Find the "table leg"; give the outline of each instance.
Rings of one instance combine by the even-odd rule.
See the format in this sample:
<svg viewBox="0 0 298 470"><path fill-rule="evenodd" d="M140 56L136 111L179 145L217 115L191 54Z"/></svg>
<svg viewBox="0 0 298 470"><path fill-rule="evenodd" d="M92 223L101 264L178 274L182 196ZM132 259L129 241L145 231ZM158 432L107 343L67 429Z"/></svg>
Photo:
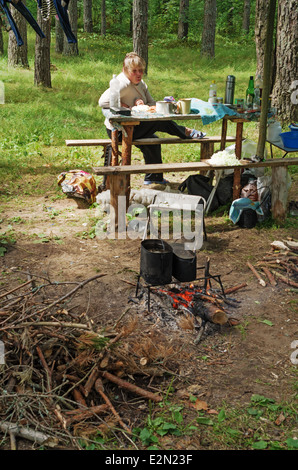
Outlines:
<svg viewBox="0 0 298 470"><path fill-rule="evenodd" d="M118 131L117 129L113 129L111 134L112 142L112 163L111 161L112 166L116 166L119 165L119 148Z"/></svg>
<svg viewBox="0 0 298 470"><path fill-rule="evenodd" d="M222 123L221 141L220 150L223 151L225 149L226 145L227 126L227 119L223 118Z"/></svg>

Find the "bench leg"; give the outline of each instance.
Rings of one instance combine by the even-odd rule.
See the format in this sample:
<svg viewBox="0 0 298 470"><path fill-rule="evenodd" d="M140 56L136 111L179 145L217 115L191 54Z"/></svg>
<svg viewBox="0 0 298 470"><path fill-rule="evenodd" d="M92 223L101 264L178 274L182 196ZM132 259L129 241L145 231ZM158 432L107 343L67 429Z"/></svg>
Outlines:
<svg viewBox="0 0 298 470"><path fill-rule="evenodd" d="M214 152L214 143L210 142L202 142L201 144L201 148L200 161L202 161L211 158ZM201 170L200 169L200 174L202 175L206 175L208 172L209 171Z"/></svg>
<svg viewBox="0 0 298 470"><path fill-rule="evenodd" d="M271 202L272 206L272 215L275 220L279 222L284 222L286 216L288 196L288 171L287 167L272 167L272 198Z"/></svg>
<svg viewBox="0 0 298 470"><path fill-rule="evenodd" d="M120 231L125 229L126 212L129 205L130 189L129 175L114 174L109 176L110 182L110 201L111 211L110 218L111 232L116 234L120 227ZM122 212L119 215L119 207ZM124 199L125 203L123 205L123 200ZM119 198L122 196L123 198Z"/></svg>
<svg viewBox="0 0 298 470"><path fill-rule="evenodd" d="M203 160L208 159L213 155L214 151L214 143L212 142L202 142L201 145L201 151L200 160Z"/></svg>

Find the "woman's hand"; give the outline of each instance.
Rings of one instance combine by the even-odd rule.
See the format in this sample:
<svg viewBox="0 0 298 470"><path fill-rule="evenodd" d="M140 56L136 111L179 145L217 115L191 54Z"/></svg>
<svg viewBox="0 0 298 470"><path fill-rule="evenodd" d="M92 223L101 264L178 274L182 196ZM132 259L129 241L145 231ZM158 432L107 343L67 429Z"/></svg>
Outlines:
<svg viewBox="0 0 298 470"><path fill-rule="evenodd" d="M136 99L135 102L135 106L144 105L145 104L143 100L141 99Z"/></svg>

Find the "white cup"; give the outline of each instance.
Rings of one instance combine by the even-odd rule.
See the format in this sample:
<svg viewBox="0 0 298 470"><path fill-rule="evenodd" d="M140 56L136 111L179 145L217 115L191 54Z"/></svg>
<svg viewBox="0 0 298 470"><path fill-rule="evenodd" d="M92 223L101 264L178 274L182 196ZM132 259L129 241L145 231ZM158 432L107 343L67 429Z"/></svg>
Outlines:
<svg viewBox="0 0 298 470"><path fill-rule="evenodd" d="M191 105L191 98L187 98L189 99L182 99L178 101L177 105L178 113L181 114L188 114L190 113Z"/></svg>

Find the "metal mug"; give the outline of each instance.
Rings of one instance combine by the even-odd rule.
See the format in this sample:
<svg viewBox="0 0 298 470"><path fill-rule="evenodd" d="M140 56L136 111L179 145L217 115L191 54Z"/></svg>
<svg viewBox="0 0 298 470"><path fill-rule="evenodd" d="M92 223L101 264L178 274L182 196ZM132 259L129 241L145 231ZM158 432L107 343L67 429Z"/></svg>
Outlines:
<svg viewBox="0 0 298 470"><path fill-rule="evenodd" d="M172 104L171 102L163 101L157 101L156 104L156 112L160 114L171 114L172 112Z"/></svg>

